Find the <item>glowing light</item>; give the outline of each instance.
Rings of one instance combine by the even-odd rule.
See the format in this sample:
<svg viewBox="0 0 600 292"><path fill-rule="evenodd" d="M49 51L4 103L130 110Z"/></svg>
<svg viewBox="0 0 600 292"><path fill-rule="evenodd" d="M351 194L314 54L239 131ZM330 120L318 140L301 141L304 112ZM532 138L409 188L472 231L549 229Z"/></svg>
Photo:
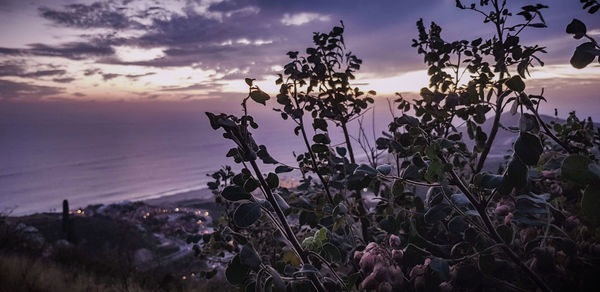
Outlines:
<svg viewBox="0 0 600 292"><path fill-rule="evenodd" d="M179 208L175 208L174 210L175 212L179 212L180 209Z"/></svg>

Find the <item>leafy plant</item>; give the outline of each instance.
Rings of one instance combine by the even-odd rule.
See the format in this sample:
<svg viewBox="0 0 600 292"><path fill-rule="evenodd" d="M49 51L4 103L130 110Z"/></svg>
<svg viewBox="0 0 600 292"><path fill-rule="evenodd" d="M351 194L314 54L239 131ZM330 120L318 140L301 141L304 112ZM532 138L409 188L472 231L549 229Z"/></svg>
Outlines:
<svg viewBox="0 0 600 292"><path fill-rule="evenodd" d="M355 161L347 126L354 119L360 119L373 101L374 92L366 95L349 83L362 61L345 49L343 23L327 33L314 33L313 46L304 54L288 52L290 60L276 82L281 86L276 98L282 118L296 124L294 132L304 143L307 152L296 155L297 166L283 164L269 154L266 146L257 144L250 132L258 127L248 110L248 100L265 105L271 98L256 86L253 79L245 79L250 91L242 103L243 116L207 113L213 129L225 131L223 137L235 143L227 155L242 166L238 174L230 166L214 173L209 187L227 210L214 233L203 235L199 254L228 259L226 275L229 282L249 290L334 291L344 290L395 291L566 290L588 290L594 286L596 273L600 271L600 218L597 211L600 206L600 168L598 161L600 133L590 119L580 121L573 112L565 122L548 121L537 112L545 100L543 93L528 94L527 80L531 67L544 65L539 55L546 49L536 45L523 45L520 34L527 29L537 30L547 27L542 13L547 6L540 4L523 6L514 16L504 0L484 0L470 5L456 0L457 8L482 15L484 24L489 24L494 35L470 40L446 41L442 35L442 28L433 22L427 28L422 19L417 22L418 36L412 44L423 57L431 82L414 101L397 94L395 106L402 114L396 115L376 143L368 164ZM507 162L491 161L489 155L499 130L512 132L515 140ZM329 122L339 126L344 134L346 148L331 145ZM280 184L279 174L299 171L300 185L289 187ZM374 151L384 151L396 165L379 164ZM501 116L519 114L517 125L502 125ZM260 163L275 166L275 172L265 174L260 167ZM375 198L368 202L362 198L366 190ZM491 116L491 129L483 128L487 116ZM357 135L366 139L364 130Z"/></svg>
<svg viewBox="0 0 600 292"><path fill-rule="evenodd" d="M574 18L566 28L566 33L572 34L574 39L580 39L585 38L589 41L581 44L576 48L570 61L572 66L578 69L584 68L593 62L596 57L600 55L600 47L595 39L588 35L586 25L578 19ZM596 13L600 8L600 4L595 0L580 0L584 4L583 9L590 9L587 11L591 14Z"/></svg>

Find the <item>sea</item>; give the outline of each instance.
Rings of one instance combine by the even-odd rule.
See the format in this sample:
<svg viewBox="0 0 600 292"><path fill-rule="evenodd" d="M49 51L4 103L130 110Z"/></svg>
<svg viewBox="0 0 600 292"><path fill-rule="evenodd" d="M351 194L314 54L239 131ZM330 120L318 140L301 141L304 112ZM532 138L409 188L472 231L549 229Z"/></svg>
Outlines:
<svg viewBox="0 0 600 292"><path fill-rule="evenodd" d="M155 101L135 102L129 101L107 102L72 101L20 102L0 102L0 214L20 215L61 210L63 199L69 200L71 209L96 204L106 204L168 196L207 188L206 184L210 179L207 175L226 165L239 169L231 159L225 156L234 143L222 137L222 132L213 130L210 126L205 111L241 115L240 98L239 97L167 102ZM273 100L265 106L251 103L249 109L259 126L253 133L256 143L265 145L274 159L292 166L296 165L294 155L305 151L302 138L294 134L295 124L289 120L285 121L272 109L278 106ZM363 128L371 147L393 118L385 98L378 98L373 108L362 117ZM509 153L516 135L506 131L500 131L490 156L499 161ZM332 144L344 146L341 129L329 124ZM365 161L365 155L359 144L353 139L353 147L358 161ZM518 116L507 115L503 120L504 125L518 125ZM349 132L353 137L358 138L358 120L354 120ZM262 167L263 172L272 171L273 165L267 165ZM388 162L383 154L380 164ZM396 116L402 114L392 108ZM308 124L309 134L314 133ZM211 192L199 192L209 196Z"/></svg>
<svg viewBox="0 0 600 292"><path fill-rule="evenodd" d="M89 205L141 200L178 194L206 188L206 184L210 179L207 175L225 165L236 166L232 159L225 156L234 143L221 137L223 132L212 130L204 112L208 111L241 114L239 101L206 100L193 102L54 102L0 103L0 213L18 215L60 210L64 199L68 199L72 209ZM293 154L303 152L303 140L293 132L294 122L282 120L279 113L272 111L273 106L251 105L250 109L260 126L253 134L258 144L265 144L271 155L280 162L296 166ZM341 133L332 135L333 143L342 143ZM272 171L273 165L266 165L262 171Z"/></svg>

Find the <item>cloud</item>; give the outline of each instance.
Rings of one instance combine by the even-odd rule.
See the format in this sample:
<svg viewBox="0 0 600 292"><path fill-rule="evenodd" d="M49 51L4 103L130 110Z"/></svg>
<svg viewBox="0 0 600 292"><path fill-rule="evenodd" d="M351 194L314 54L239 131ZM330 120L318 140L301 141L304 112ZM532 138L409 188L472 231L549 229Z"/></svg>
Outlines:
<svg viewBox="0 0 600 292"><path fill-rule="evenodd" d="M9 61L0 63L0 77L12 77L31 78L35 78L55 76L60 76L66 74L66 70L60 69L53 69L41 70L26 72L25 66L26 66L24 62L14 62Z"/></svg>
<svg viewBox="0 0 600 292"><path fill-rule="evenodd" d="M305 12L293 14L285 13L281 19L281 23L287 26L299 26L314 21L319 21L324 22L330 20L330 16L326 15L322 15L318 13L310 13Z"/></svg>
<svg viewBox="0 0 600 292"><path fill-rule="evenodd" d="M200 83L184 87L165 87L160 91L171 92L185 91L196 90L216 90L221 88L225 85L213 82L207 82L205 83Z"/></svg>
<svg viewBox="0 0 600 292"><path fill-rule="evenodd" d="M113 79L117 77L122 76L121 74L109 73L105 73L107 74L102 74L103 80L106 81Z"/></svg>
<svg viewBox="0 0 600 292"><path fill-rule="evenodd" d="M0 54L9 55L27 55L53 57L61 57L74 60L82 60L91 57L112 55L115 53L111 45L100 41L92 41L88 42L70 42L54 46L38 43L28 45L28 48L24 49L8 48L4 48L0 47Z"/></svg>
<svg viewBox="0 0 600 292"><path fill-rule="evenodd" d="M83 28L106 28L121 29L133 27L138 28L144 27L140 23L133 21L124 13L122 8L118 7L114 7L111 3L96 2L90 5L82 4L74 4L66 5L64 10L55 10L45 7L40 8L39 10L42 17L51 21L56 24L68 27Z"/></svg>
<svg viewBox="0 0 600 292"><path fill-rule="evenodd" d="M86 69L84 72L84 76L89 76L97 74L101 72L101 70L96 68L92 69Z"/></svg>
<svg viewBox="0 0 600 292"><path fill-rule="evenodd" d="M60 83L69 83L75 80L75 78L67 77L65 78L57 78L51 79L55 82Z"/></svg>
<svg viewBox="0 0 600 292"><path fill-rule="evenodd" d="M63 92L64 88L44 86L34 85L29 83L17 82L10 81L8 80L0 79L0 99L39 99L43 97L54 95L58 94Z"/></svg>
<svg viewBox="0 0 600 292"><path fill-rule="evenodd" d="M149 76L154 75L157 73L155 72L147 72L149 73L139 74L132 74L124 75L124 77L125 77L132 80L136 80L141 77Z"/></svg>

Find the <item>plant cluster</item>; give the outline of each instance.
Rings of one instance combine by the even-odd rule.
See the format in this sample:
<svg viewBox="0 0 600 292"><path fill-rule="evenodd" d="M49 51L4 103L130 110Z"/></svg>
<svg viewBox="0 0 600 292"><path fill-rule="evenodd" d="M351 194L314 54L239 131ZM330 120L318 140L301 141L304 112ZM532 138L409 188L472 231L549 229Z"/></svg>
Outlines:
<svg viewBox="0 0 600 292"><path fill-rule="evenodd" d="M364 165L355 160L347 125L365 113L376 92L365 93L350 84L362 61L345 49L343 23L328 33L314 33L314 46L307 49L305 55L289 51L290 61L277 81L281 89L276 99L282 119L295 123L294 133L306 147L306 152L296 155L297 165L285 165L268 154L267 147L254 140L251 132L258 127L248 110L249 99L264 105L271 98L248 78L249 93L242 103L243 115L206 113L214 130L223 131L223 137L232 141L234 146L228 153L241 168L239 173L228 167L214 173L209 187L227 210L213 233L197 238L200 254L227 259L226 276L229 282L251 291L353 291L427 291L588 290L595 285L595 276L600 270L600 166L598 162L599 132L590 119L580 121L573 112L566 121L547 123L537 110L546 100L542 93L528 93L525 81L532 67L545 65L539 57L546 49L536 45L524 45L520 38L523 30L546 28L542 4L523 6L514 16L504 0L483 0L470 5L456 0L456 8L482 15L483 23L492 27L493 36L471 40L445 41L442 36L442 28L433 22L427 27L422 20L417 21L418 37L412 43L427 65L430 83L415 100L403 98L399 93L394 105L401 114L396 115L376 143L377 150L385 151L394 165L380 164L375 159ZM498 131L510 131L515 135L513 150L506 163L490 161L489 156ZM280 185L279 175L296 171L301 177L300 184L292 189ZM346 147L331 145L332 124L342 128ZM502 125L502 114L520 115L518 125ZM491 129L483 128L487 117L491 117ZM274 172L263 172L264 165L272 165ZM369 201L364 198L367 192L375 198Z"/></svg>

